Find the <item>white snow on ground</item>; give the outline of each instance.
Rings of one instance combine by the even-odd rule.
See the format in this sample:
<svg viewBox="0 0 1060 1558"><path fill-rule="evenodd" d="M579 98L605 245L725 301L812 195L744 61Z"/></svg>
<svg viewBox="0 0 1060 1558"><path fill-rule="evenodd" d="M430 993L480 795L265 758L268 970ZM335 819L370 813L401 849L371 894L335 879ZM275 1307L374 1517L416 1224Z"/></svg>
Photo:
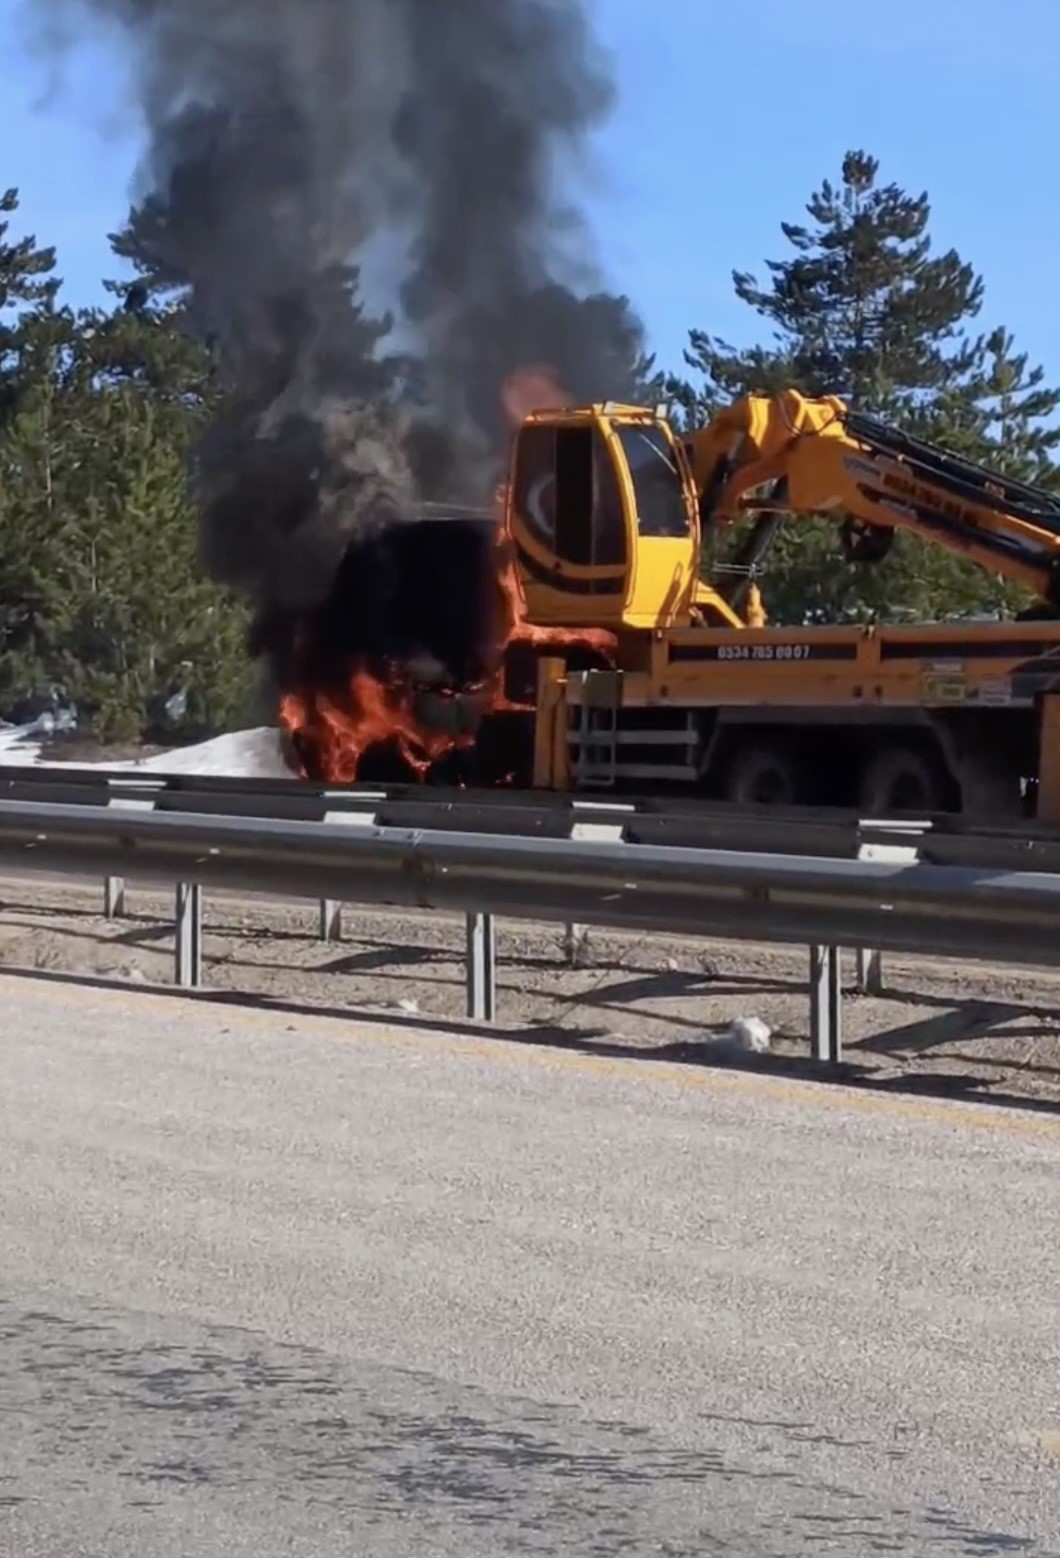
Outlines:
<svg viewBox="0 0 1060 1558"><path fill-rule="evenodd" d="M172 750L138 761L77 763L73 766L120 772L184 773L223 776L296 779L283 760L279 732L274 728L262 727L223 735L197 745ZM22 764L60 768L68 765L43 759L41 733L32 727L9 727L0 729L0 764Z"/></svg>
<svg viewBox="0 0 1060 1558"><path fill-rule="evenodd" d="M166 773L212 774L250 777L296 779L283 759L279 732L274 728L260 728L224 734L200 744L156 755L137 764L113 764L115 768L132 767Z"/></svg>
<svg viewBox="0 0 1060 1558"><path fill-rule="evenodd" d="M31 730L21 727L0 727L0 764L36 764L40 761L41 741Z"/></svg>

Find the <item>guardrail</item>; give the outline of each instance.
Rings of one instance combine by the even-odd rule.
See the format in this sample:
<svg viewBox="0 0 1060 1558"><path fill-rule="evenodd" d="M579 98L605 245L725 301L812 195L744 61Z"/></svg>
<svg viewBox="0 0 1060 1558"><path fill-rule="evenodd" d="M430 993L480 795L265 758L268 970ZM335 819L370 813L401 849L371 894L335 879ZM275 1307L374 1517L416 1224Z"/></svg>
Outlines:
<svg viewBox="0 0 1060 1558"><path fill-rule="evenodd" d="M639 845L657 844L700 849L721 848L825 856L1060 872L1060 826L1029 821L987 824L944 814L915 819L862 818L855 812L837 809L755 807L677 797L596 797L501 789L475 792L427 788L416 784L324 786L294 780L111 770L74 766L0 765L0 798L145 810L458 831L522 837L605 839ZM857 985L865 993L878 993L883 981L881 949L857 948ZM320 936L328 942L341 936L341 904L325 899L320 904ZM109 877L105 884L105 913L111 918L124 912L124 883ZM580 944L583 927L571 922L566 942L571 955Z"/></svg>
<svg viewBox="0 0 1060 1558"><path fill-rule="evenodd" d="M701 848L720 847L855 858L865 846L909 847L914 840L921 858L930 862L1060 871L1060 825L1018 820L986 823L944 813L915 818L864 818L854 811L817 807L744 806L679 797L601 797L515 790L452 790L412 784L325 786L294 780L107 770L69 765L0 765L0 799L309 822L335 821L528 837L569 838L600 829L619 842Z"/></svg>
<svg viewBox="0 0 1060 1558"><path fill-rule="evenodd" d="M1 799L0 804L0 867L51 875L84 874L177 887L177 958L180 983L198 983L203 889L214 888L351 903L463 911L467 918L469 1012L487 1022L494 1017L494 916L810 945L813 1045L819 1060L840 1060L838 947L844 946L1032 964L1053 962L1060 932L1060 873L934 862L913 858L840 858L805 852L723 849L592 836L512 836L487 829L400 827L377 824L372 814L319 821L240 815L207 815L145 807Z"/></svg>

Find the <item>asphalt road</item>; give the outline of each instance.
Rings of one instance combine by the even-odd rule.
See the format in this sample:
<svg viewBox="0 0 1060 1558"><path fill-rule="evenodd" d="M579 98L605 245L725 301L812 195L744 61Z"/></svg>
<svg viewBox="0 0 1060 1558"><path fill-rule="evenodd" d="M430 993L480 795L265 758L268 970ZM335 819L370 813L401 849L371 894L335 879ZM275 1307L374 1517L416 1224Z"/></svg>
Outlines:
<svg viewBox="0 0 1060 1558"><path fill-rule="evenodd" d="M200 1555L491 1558L506 1554L767 1555L1060 1554L1060 1125L1041 1115L851 1093L758 1077L551 1051L395 1028L355 1030L328 1019L0 977L0 1553L5 1558L196 1558Z"/></svg>

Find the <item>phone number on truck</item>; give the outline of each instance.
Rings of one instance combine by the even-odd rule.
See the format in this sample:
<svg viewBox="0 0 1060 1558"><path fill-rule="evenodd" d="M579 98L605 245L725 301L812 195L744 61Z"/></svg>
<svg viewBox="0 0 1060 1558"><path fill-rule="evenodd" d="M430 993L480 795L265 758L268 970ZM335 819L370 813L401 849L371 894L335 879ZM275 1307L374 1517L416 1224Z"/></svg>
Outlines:
<svg viewBox="0 0 1060 1558"><path fill-rule="evenodd" d="M726 645L717 646L717 659L722 660L796 661L809 659L811 655L811 647L806 644L784 643L786 644Z"/></svg>

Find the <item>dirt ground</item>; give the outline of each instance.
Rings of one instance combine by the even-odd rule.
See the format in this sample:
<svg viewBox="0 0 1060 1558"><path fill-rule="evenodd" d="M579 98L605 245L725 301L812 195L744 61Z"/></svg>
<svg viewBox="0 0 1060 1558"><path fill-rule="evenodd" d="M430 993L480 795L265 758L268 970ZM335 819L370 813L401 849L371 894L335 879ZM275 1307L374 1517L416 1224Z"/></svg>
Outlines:
<svg viewBox="0 0 1060 1558"><path fill-rule="evenodd" d="M804 950L593 931L576 967L569 966L562 927L503 922L498 927L498 1032L533 1043L582 1047L601 1052L814 1074L809 1054L808 956ZM882 995L869 997L854 992L854 957L845 954L844 1079L882 1088L956 1094L1060 1109L1060 971L995 968L949 961L884 957ZM456 917L346 908L340 942L320 940L318 905L217 897L205 900L204 998L243 998L293 1012L308 1008L407 1023L465 1025L464 924ZM170 985L174 976L172 900L165 894L131 888L122 920L105 920L99 886L28 880L0 882L0 967L50 975ZM758 1018L771 1029L767 1053L754 1054L728 1033L734 1018Z"/></svg>

